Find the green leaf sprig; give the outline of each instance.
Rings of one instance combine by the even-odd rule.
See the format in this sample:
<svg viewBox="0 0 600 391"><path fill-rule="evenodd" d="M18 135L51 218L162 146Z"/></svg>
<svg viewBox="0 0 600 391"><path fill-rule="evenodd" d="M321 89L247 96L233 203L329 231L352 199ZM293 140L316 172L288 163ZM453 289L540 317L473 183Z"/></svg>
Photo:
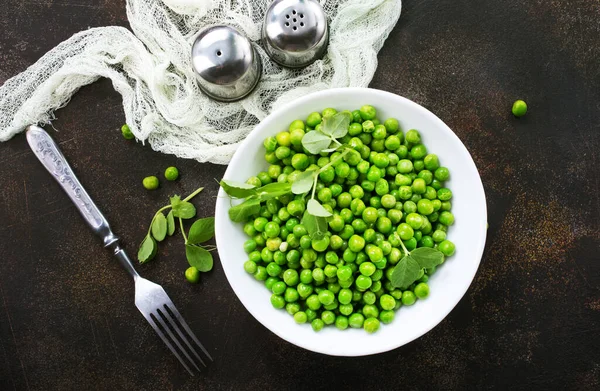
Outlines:
<svg viewBox="0 0 600 391"><path fill-rule="evenodd" d="M398 263L395 267L392 273L392 277L391 281L392 285L401 289L405 289L419 279L423 274L423 269L430 268L440 265L444 262L444 255L437 249L424 247L417 248L409 252L396 232L394 234L403 248L405 255Z"/></svg>
<svg viewBox="0 0 600 391"><path fill-rule="evenodd" d="M302 218L302 223L306 228L311 239L316 240L322 239L325 235L328 227L327 220L332 215L315 197L318 178L320 173L326 170L343 158L352 150L337 140L347 134L351 119L351 112L341 112L323 119L320 130L313 130L305 134L302 140L302 146L309 152L316 155L325 152L332 152L338 150L342 150L338 156L322 168L307 170L299 174L293 183L272 183L258 188L250 184L237 182L223 179L220 184L224 191L232 198L245 199L242 203L229 208L229 217L234 222L245 222L249 217L259 213L261 202L290 193L301 195L311 192L311 198L308 200L306 210Z"/></svg>
<svg viewBox="0 0 600 391"><path fill-rule="evenodd" d="M200 188L182 200L180 196L176 195L170 198L170 203L157 211L154 216L150 224L150 227L138 250L138 259L140 263L145 263L153 259L157 253L158 249L158 242L162 242L168 236L172 236L176 230L175 217L179 220L180 229L186 246L186 257L190 265L195 267L202 272L210 271L213 266L213 258L210 252L214 250L215 246L200 245L214 237L214 217L203 218L195 221L190 228L188 236L183 226L183 220L192 218L196 216L196 208L190 201L204 189ZM170 210L167 215L163 214L166 210Z"/></svg>
<svg viewBox="0 0 600 391"><path fill-rule="evenodd" d="M327 231L327 218L333 216L315 197L318 178L320 173L326 170L340 160L352 150L340 142L336 139L343 137L348 133L348 129L351 121L351 114L348 112L339 112L332 116L323 119L320 130L313 130L305 134L302 140L302 144L305 149L311 153L317 155L324 152L331 152L342 148L343 150L338 156L320 169L313 169L307 170L300 174L292 184L292 193L299 195L311 192L311 197L308 201L306 210L302 218L302 223L306 228L308 233L312 240L318 240L322 239Z"/></svg>
<svg viewBox="0 0 600 391"><path fill-rule="evenodd" d="M249 217L256 214L260 211L260 202L265 201L290 193L292 184L288 183L271 183L261 187L257 187L249 184L224 179L219 182L223 189L230 197L240 199L245 199L245 201L229 209L229 217L234 222L244 222Z"/></svg>

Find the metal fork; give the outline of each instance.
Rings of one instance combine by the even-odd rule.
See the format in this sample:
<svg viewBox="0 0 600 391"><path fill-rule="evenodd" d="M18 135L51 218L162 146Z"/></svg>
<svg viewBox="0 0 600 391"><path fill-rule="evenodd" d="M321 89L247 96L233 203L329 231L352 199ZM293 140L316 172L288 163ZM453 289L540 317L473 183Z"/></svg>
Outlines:
<svg viewBox="0 0 600 391"><path fill-rule="evenodd" d="M105 247L114 251L114 255L133 278L135 283L135 305L168 347L190 374L195 375L190 366L200 371L196 361L206 368L205 362L198 353L197 346L206 359L212 361L212 357L198 340L161 286L141 277L134 268L131 261L118 242L118 238L112 232L107 221L79 182L57 145L48 134L40 127L32 125L27 128L26 137L33 152L44 166L58 182L77 207L86 222L96 234L102 238Z"/></svg>

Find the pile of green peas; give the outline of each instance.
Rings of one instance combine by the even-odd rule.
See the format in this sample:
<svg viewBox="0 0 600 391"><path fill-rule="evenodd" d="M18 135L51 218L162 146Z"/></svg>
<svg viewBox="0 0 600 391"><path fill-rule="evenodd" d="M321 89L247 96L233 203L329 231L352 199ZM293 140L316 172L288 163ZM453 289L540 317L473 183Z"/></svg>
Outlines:
<svg viewBox="0 0 600 391"><path fill-rule="evenodd" d="M309 114L305 121L295 119L288 129L264 140L265 158L270 165L268 169L248 179L247 183L258 187L274 182L293 182L300 173L308 169L319 169L333 163L319 173L315 196L333 216L328 220L329 232L321 240L312 240L301 222L310 195L287 194L267 201L261 206L259 214L245 223L244 231L250 238L243 244L249 259L244 264L244 270L263 283L272 292L271 303L277 309L285 309L299 324L310 323L315 332L330 324L340 329L362 328L370 333L377 331L382 323L387 324L393 321L396 311L402 306L409 306L429 295L428 280L436 268L422 270L420 278L404 291L394 287L391 282L392 269L404 256L400 242L410 251L418 247L438 248L446 257L455 254L455 245L446 238L448 227L454 223L454 217L450 210L452 193L443 183L449 179L449 170L440 165L438 157L428 152L417 130L408 130L404 135L397 119L391 118L380 123L373 106L366 105L353 112L348 134L339 140L353 150L340 159L340 152L313 155L302 147L302 139L308 131L321 128L321 120L338 112L332 108Z"/></svg>

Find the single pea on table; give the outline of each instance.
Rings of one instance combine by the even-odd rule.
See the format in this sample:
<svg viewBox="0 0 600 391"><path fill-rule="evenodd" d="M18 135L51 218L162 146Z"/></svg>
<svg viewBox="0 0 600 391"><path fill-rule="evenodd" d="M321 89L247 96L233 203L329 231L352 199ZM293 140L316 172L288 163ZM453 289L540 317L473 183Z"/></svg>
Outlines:
<svg viewBox="0 0 600 391"><path fill-rule="evenodd" d="M359 110L339 112L331 107L308 115L305 121L298 119L289 124L288 129L264 140L265 158L270 167L240 184L224 180L220 183L228 195L246 200L231 208L229 214L232 221L244 223L243 230L249 238L243 245L248 258L243 264L244 270L266 286L272 294L270 300L273 308L286 310L298 324L309 323L315 332L332 325L340 330L360 327L370 334L393 322L396 312L403 306L410 306L430 296L429 279L447 258L455 254L455 246L448 238L448 229L455 221L451 208L452 191L444 184L450 179L450 171L440 164L438 156L428 151L418 130L403 131L397 118L379 119L374 106L364 105Z"/></svg>

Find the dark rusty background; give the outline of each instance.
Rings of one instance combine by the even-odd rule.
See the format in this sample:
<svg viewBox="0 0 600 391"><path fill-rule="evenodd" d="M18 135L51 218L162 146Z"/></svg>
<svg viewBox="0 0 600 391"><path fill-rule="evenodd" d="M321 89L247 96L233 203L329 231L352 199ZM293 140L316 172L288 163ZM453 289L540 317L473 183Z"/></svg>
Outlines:
<svg viewBox="0 0 600 391"><path fill-rule="evenodd" d="M73 206L29 150L22 134L0 147L0 390L78 389L335 389L342 386L374 389L495 388L539 389L598 389L600 380L600 186L600 3L596 0L513 0L491 1L455 0L405 0L401 18L379 55L380 64L371 86L397 93L419 102L441 117L459 136L474 157L485 186L489 211L489 232L486 250L474 282L461 302L440 325L420 339L391 352L364 358L335 358L308 352L282 341L262 326L244 309L229 286L219 264L197 286L186 283L182 274L186 264L180 239L172 238L155 261L138 269L148 278L162 284L217 360L206 374L191 379L133 306L133 284L85 226ZM152 213L174 192L186 194L202 184L208 188L197 201L201 217L213 214L216 183L226 167L175 159L121 138L118 129L124 120L120 98L106 79L81 90L66 108L59 111L53 134L80 178L133 255ZM3 1L0 17L0 83L29 66L55 45L84 28L107 25L127 25L123 0ZM141 179L174 163L182 170L182 180L151 193L142 188ZM530 113L518 121L509 112L516 98L526 99Z"/></svg>

